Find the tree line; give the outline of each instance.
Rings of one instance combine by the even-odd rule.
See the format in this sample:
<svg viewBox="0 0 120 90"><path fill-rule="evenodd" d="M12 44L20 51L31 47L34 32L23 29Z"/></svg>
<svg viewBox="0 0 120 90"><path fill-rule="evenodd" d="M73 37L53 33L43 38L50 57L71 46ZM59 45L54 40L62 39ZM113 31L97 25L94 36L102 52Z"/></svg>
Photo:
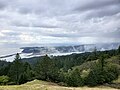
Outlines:
<svg viewBox="0 0 120 90"><path fill-rule="evenodd" d="M96 49L92 52L88 52L80 54L75 54L63 56L50 56L46 55L42 57L37 58L36 63L32 64L28 62L26 62L22 59L21 59L19 54L16 54L15 60L12 62L11 63L3 61L0 61L0 84L3 85L17 85L22 84L35 79L49 81L57 83L61 85L68 86L76 86L74 87L87 85L89 86L93 86L100 85L105 83L109 83L116 79L117 79L120 74L120 46L117 50L99 51L96 50ZM105 60L112 57L113 56L119 57L118 58L118 62L117 64L108 62ZM76 66L80 66L83 67L82 65L86 63L93 63L94 61L94 64L90 66L92 67L81 69Z"/></svg>

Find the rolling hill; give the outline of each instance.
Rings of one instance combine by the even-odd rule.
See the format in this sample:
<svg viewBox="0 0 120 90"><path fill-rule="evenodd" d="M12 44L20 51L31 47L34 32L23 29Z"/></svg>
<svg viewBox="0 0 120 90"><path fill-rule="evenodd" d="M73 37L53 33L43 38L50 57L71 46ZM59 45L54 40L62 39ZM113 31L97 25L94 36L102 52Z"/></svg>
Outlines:
<svg viewBox="0 0 120 90"><path fill-rule="evenodd" d="M16 85L6 86L0 86L0 90L119 90L117 89L104 86L92 87L68 87L60 86L54 83L42 81L37 80L33 80L35 81L28 82L24 84L20 85Z"/></svg>

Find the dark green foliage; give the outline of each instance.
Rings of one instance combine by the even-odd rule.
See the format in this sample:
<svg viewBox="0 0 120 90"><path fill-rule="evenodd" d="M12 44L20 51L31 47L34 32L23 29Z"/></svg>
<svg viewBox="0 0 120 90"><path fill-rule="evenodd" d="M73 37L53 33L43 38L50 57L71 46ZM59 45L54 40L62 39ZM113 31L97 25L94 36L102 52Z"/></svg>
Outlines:
<svg viewBox="0 0 120 90"><path fill-rule="evenodd" d="M118 62L120 66L120 54L118 57Z"/></svg>
<svg viewBox="0 0 120 90"><path fill-rule="evenodd" d="M34 79L33 76L34 78L34 72L33 72L31 67L29 63L27 63L27 62L23 64L23 69L24 69L20 76L20 79L19 80L20 84L24 83L28 81L30 81Z"/></svg>
<svg viewBox="0 0 120 90"><path fill-rule="evenodd" d="M92 60L96 60L97 58L97 48L95 47L93 52L94 54L94 59Z"/></svg>
<svg viewBox="0 0 120 90"><path fill-rule="evenodd" d="M91 70L89 74L87 78L86 76L85 83L86 84L92 86L96 86L96 85L104 83L103 82L104 77L103 79L101 68L97 65L92 69Z"/></svg>
<svg viewBox="0 0 120 90"><path fill-rule="evenodd" d="M8 72L8 76L12 79L10 80L16 84L20 84L24 83L33 79L33 72L31 67L29 63L26 62L26 63L21 62L19 54L16 54L16 56L14 62L10 65L9 69L10 68Z"/></svg>
<svg viewBox="0 0 120 90"><path fill-rule="evenodd" d="M104 56L101 56L99 60L99 64L101 69L102 72L105 64L105 60Z"/></svg>
<svg viewBox="0 0 120 90"><path fill-rule="evenodd" d="M88 76L85 81L85 85L86 84L90 86L94 86L106 83L109 83L118 78L119 70L118 72L118 67L115 65L109 64L105 65L107 66L101 67L103 65L99 65L102 63L98 63L97 65L92 68Z"/></svg>
<svg viewBox="0 0 120 90"><path fill-rule="evenodd" d="M89 55L87 59L87 61L91 61L95 60L95 59L94 55Z"/></svg>
<svg viewBox="0 0 120 90"><path fill-rule="evenodd" d="M10 68L10 63L8 66L4 66L1 68L0 69L0 76L5 75L7 75Z"/></svg>
<svg viewBox="0 0 120 90"><path fill-rule="evenodd" d="M25 62L27 63L24 63L24 72L26 75L26 77L28 81L32 80L33 75L34 77L34 72L33 72L31 67L29 63Z"/></svg>
<svg viewBox="0 0 120 90"><path fill-rule="evenodd" d="M8 75L7 74L9 70L10 64L10 62L4 61L0 61L0 76L4 75Z"/></svg>
<svg viewBox="0 0 120 90"><path fill-rule="evenodd" d="M107 81L105 82L110 82L117 79L119 75L119 67L115 64L110 64L112 63L109 64L108 63L104 69L104 71L107 73L104 73L104 76L106 76L105 80Z"/></svg>
<svg viewBox="0 0 120 90"><path fill-rule="evenodd" d="M78 69L74 69L76 70L69 71L67 76L66 77L66 83L70 86L74 86L75 87L79 86L83 86L84 84L82 79L80 75L80 71Z"/></svg>
<svg viewBox="0 0 120 90"><path fill-rule="evenodd" d="M61 82L65 82L65 80L67 73L63 71L65 70L61 69L59 71L58 81Z"/></svg>
<svg viewBox="0 0 120 90"><path fill-rule="evenodd" d="M55 63L51 60L53 59L50 59L47 55L42 59L44 60L40 60L36 66L35 70L37 78L39 79L46 80L54 80L55 82L54 78L55 79L56 76L57 78L57 72L59 71L56 70Z"/></svg>
<svg viewBox="0 0 120 90"><path fill-rule="evenodd" d="M0 60L0 68L2 68L8 66L10 63L11 62L3 61Z"/></svg>
<svg viewBox="0 0 120 90"><path fill-rule="evenodd" d="M20 57L19 54L18 55L17 53L14 61L11 65L9 70L8 75L11 79L13 81L17 84L19 84L20 77L24 70L23 65L24 64L20 61Z"/></svg>
<svg viewBox="0 0 120 90"><path fill-rule="evenodd" d="M119 45L117 52L118 50L118 54L120 54L120 47Z"/></svg>
<svg viewBox="0 0 120 90"><path fill-rule="evenodd" d="M22 62L27 62L32 66L34 67L36 63L40 60L42 60L43 57L41 56L42 57L37 57L25 58L21 59Z"/></svg>

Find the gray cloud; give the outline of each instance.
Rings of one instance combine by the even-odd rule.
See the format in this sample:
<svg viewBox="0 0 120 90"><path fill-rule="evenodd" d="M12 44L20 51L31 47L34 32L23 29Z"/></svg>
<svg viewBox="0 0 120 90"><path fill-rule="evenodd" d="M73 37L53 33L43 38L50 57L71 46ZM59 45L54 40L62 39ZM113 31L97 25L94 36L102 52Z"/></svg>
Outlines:
<svg viewBox="0 0 120 90"><path fill-rule="evenodd" d="M58 44L85 43L89 43L116 42L120 42L119 37L120 39L120 0L83 0L63 0L65 1L59 0L10 0L12 1L6 0L0 0L0 46L5 45L10 46L7 44L14 45L32 45L37 44L35 45L48 44Z"/></svg>
<svg viewBox="0 0 120 90"><path fill-rule="evenodd" d="M6 6L6 2L5 4L3 0L0 0L0 9L4 9Z"/></svg>
<svg viewBox="0 0 120 90"><path fill-rule="evenodd" d="M99 1L93 0L89 0L91 1L86 1L85 5L81 5L74 9L74 10L83 11L94 10L98 9L102 9L105 10L103 9L109 6L118 5L120 4L120 0L97 0Z"/></svg>
<svg viewBox="0 0 120 90"><path fill-rule="evenodd" d="M14 22L10 25L18 27L22 27L31 28L29 27L34 28L60 28L58 26L45 24L38 22L40 23L36 22L38 23L32 23L34 22L30 23L20 22L15 22L17 21Z"/></svg>
<svg viewBox="0 0 120 90"><path fill-rule="evenodd" d="M88 15L87 18L95 17L99 17L110 16L117 14L120 12L119 5L120 7L120 3L117 7L116 5L106 7L106 8L95 10L91 11Z"/></svg>

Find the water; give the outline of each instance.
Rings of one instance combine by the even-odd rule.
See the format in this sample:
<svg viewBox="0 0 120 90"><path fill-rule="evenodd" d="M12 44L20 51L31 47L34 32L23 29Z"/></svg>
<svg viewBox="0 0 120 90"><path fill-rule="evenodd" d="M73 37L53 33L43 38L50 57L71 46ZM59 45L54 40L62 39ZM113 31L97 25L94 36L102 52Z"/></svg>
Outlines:
<svg viewBox="0 0 120 90"><path fill-rule="evenodd" d="M0 57L14 54L22 52L21 51L21 49L17 48L7 48L9 47L5 48L7 47L3 48L5 47L0 47ZM12 62L14 60L15 56L16 55L14 55L10 57L0 58L0 60L4 60L10 62Z"/></svg>
<svg viewBox="0 0 120 90"><path fill-rule="evenodd" d="M22 49L16 48L6 48L0 47L0 57L3 56L14 54L22 51L20 50Z"/></svg>

